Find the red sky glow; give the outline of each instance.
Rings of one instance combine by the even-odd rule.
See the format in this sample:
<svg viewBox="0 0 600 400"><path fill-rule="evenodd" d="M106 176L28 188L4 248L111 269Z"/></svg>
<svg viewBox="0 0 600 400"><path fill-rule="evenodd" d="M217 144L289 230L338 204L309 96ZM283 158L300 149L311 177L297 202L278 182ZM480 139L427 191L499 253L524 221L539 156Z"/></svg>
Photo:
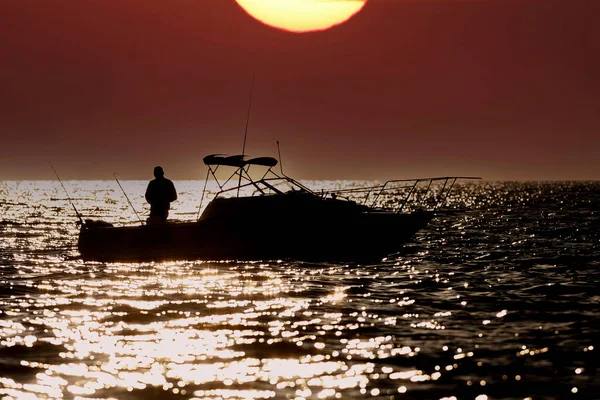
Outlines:
<svg viewBox="0 0 600 400"><path fill-rule="evenodd" d="M153 165L162 165L171 179L204 179L203 156L213 153L241 153L251 79L256 74L246 153L252 156L277 156L276 140L280 140L286 173L301 179L382 179L453 175L481 176L490 180L539 180L600 179L600 24L600 2L577 0L485 0L369 0L362 11L345 23L325 31L299 34L273 29L254 20L232 0L107 1L54 0L4 1L0 7L0 135L0 179L54 179L47 160L51 160L65 179L110 179L117 170L123 179L151 179Z"/></svg>

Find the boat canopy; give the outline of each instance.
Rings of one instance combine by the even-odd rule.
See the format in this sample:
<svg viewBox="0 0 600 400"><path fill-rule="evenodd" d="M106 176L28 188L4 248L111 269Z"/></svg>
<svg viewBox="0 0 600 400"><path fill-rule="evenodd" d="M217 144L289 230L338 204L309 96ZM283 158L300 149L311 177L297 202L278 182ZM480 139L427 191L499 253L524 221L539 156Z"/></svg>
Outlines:
<svg viewBox="0 0 600 400"><path fill-rule="evenodd" d="M203 159L204 164L210 166L217 166L221 165L235 167L240 168L246 165L256 165L268 167L272 167L278 164L278 160L272 157L260 157L248 159L246 161L246 156L242 155L234 155L230 156L221 154L213 154L205 157Z"/></svg>
<svg viewBox="0 0 600 400"><path fill-rule="evenodd" d="M272 157L256 157L258 158L253 158L246 161L246 164L252 165L256 165L268 167L273 167L277 165L278 164L278 160Z"/></svg>
<svg viewBox="0 0 600 400"><path fill-rule="evenodd" d="M241 155L235 155L231 156L220 154L213 154L207 156L203 158L205 165L218 165L216 166L222 165L236 167L241 167L245 165L245 161L244 160L245 156Z"/></svg>

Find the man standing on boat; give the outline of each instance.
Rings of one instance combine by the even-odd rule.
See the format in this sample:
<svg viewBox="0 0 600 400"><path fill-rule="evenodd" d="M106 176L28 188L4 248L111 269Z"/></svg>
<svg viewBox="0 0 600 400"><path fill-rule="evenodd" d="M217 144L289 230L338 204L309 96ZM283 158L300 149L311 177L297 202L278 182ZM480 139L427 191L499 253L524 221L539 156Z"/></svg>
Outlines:
<svg viewBox="0 0 600 400"><path fill-rule="evenodd" d="M154 173L155 179L149 182L145 195L146 200L151 206L150 215L147 221L149 224L156 223L165 223L167 220L168 214L170 207L170 202L175 201L177 198L176 190L172 181L164 177L164 172L161 166L156 166L154 169Z"/></svg>

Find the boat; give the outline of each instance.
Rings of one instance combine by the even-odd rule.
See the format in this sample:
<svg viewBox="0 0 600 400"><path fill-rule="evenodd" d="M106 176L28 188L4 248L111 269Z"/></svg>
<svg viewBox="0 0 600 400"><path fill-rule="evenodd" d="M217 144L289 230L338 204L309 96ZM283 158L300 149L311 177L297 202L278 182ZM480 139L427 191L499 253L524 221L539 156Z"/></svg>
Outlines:
<svg viewBox="0 0 600 400"><path fill-rule="evenodd" d="M480 179L476 177L445 177L414 179L390 180L376 186L341 188L334 190L314 190L283 173L283 168L275 172L278 160L272 157L249 158L245 155L210 154L202 159L207 168L207 177L200 202L201 207L208 192L206 184L211 176L219 187L196 221L170 221L158 224L143 223L133 226L118 226L102 221L87 219L81 224L78 241L78 249L83 259L105 262L131 262L185 260L291 260L357 262L377 262L394 253L401 251L403 245L414 237L415 233L424 228L443 207L457 179ZM222 179L223 168L230 171Z"/></svg>

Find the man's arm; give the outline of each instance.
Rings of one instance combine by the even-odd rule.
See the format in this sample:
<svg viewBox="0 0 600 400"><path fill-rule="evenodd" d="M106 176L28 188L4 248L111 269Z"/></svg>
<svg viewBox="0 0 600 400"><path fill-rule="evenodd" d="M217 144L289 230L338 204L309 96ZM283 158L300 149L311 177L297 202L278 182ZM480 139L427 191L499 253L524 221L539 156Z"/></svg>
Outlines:
<svg viewBox="0 0 600 400"><path fill-rule="evenodd" d="M153 197L152 182L150 182L147 187L145 194L145 198L147 202L151 204L152 202Z"/></svg>
<svg viewBox="0 0 600 400"><path fill-rule="evenodd" d="M171 193L170 200L171 202L177 200L177 193L174 185L172 181L170 181L171 185Z"/></svg>

